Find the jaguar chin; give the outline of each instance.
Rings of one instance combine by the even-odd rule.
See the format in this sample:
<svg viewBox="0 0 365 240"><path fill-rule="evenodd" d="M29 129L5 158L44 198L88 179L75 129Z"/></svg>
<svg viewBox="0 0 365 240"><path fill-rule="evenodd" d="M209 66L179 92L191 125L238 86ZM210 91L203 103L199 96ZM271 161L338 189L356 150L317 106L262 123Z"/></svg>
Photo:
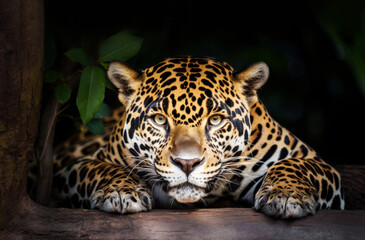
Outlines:
<svg viewBox="0 0 365 240"><path fill-rule="evenodd" d="M208 195L207 190L205 189L186 182L186 183L181 184L168 189L168 195L172 197L177 201L180 203L194 203L200 200Z"/></svg>

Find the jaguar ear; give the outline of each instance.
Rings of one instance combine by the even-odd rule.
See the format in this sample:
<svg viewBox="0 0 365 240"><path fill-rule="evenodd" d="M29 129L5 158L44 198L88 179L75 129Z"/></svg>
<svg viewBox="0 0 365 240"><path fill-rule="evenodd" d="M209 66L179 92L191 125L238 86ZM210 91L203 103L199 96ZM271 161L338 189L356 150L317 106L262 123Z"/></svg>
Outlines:
<svg viewBox="0 0 365 240"><path fill-rule="evenodd" d="M125 106L127 106L130 100L132 95L136 92L141 83L142 76L142 72L131 67L125 63L117 61L112 61L109 65L107 72L108 77L111 82L119 91L119 99L121 103Z"/></svg>
<svg viewBox="0 0 365 240"><path fill-rule="evenodd" d="M251 103L255 101L257 101L257 90L261 88L266 82L268 78L269 74L269 69L265 62L260 62L251 66L245 70L235 73L234 78L237 82L242 90L242 92L246 97L247 95L248 102Z"/></svg>

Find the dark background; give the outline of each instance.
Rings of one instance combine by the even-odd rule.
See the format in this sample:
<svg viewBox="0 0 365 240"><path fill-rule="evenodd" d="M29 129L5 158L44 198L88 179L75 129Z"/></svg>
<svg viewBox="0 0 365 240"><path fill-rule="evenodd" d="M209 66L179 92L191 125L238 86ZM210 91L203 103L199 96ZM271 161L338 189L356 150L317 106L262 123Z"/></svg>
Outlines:
<svg viewBox="0 0 365 240"><path fill-rule="evenodd" d="M144 39L141 51L128 62L137 68L143 69L169 56L184 55L200 55L211 56L227 62L237 70L241 70L258 61L264 61L270 66L270 79L259 94L270 113L276 120L318 151L326 161L335 165L342 164L364 164L363 155L365 128L365 113L364 108L365 90L360 87L365 85L365 77L361 78L356 74L356 66L361 66L348 55L347 49L355 49L365 61L365 1L242 1L209 1L205 2L191 1L149 2L135 1L99 1L98 3L79 1L52 0L46 2L46 52L53 40L57 51L56 64L51 68L58 69L62 68L66 61L63 53L71 48L81 47L96 58L98 44L104 39L122 30L127 30ZM328 32L333 28L341 39L341 44ZM70 123L62 120L57 126L64 129ZM44 64L47 66L47 55Z"/></svg>

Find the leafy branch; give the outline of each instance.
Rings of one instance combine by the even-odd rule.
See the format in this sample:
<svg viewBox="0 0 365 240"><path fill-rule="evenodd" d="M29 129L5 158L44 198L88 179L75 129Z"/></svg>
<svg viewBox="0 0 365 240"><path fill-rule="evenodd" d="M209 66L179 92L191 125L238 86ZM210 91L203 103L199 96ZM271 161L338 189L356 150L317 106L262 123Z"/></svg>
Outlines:
<svg viewBox="0 0 365 240"><path fill-rule="evenodd" d="M79 86L77 91L76 104L82 121L90 131L96 134L103 134L104 128L101 118L110 114L110 109L107 105L103 103L106 88L115 89L107 79L106 70L109 62L114 60L127 61L138 53L144 40L125 31L122 31L108 38L102 42L98 50L98 59L96 63L92 63L92 61L86 52L80 48L75 48L68 50L65 54L72 62L80 64L82 68L64 79L62 72L50 71L46 72L45 82L52 83L61 80L56 87L55 92L56 99L62 104L68 102L72 93L72 89L66 80L75 77L75 74L81 73Z"/></svg>

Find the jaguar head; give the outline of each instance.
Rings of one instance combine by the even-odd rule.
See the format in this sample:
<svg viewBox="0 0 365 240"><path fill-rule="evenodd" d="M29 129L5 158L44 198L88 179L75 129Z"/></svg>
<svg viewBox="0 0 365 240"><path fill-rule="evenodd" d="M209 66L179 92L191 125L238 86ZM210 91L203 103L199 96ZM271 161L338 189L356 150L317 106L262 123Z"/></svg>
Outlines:
<svg viewBox="0 0 365 240"><path fill-rule="evenodd" d="M243 154L248 143L250 134L250 114L249 107L251 103L257 101L256 91L266 82L268 75L268 66L264 63L258 63L241 72L236 72L227 64L211 58L183 57L168 59L142 71L135 70L123 62L111 62L108 71L108 76L111 81L119 90L119 98L126 110L121 120L112 133L110 145L117 157L132 169L139 171L150 184L157 182L164 183L166 193L180 203L191 203L196 202L206 196L225 179L224 175L230 172L227 163L240 158Z"/></svg>

